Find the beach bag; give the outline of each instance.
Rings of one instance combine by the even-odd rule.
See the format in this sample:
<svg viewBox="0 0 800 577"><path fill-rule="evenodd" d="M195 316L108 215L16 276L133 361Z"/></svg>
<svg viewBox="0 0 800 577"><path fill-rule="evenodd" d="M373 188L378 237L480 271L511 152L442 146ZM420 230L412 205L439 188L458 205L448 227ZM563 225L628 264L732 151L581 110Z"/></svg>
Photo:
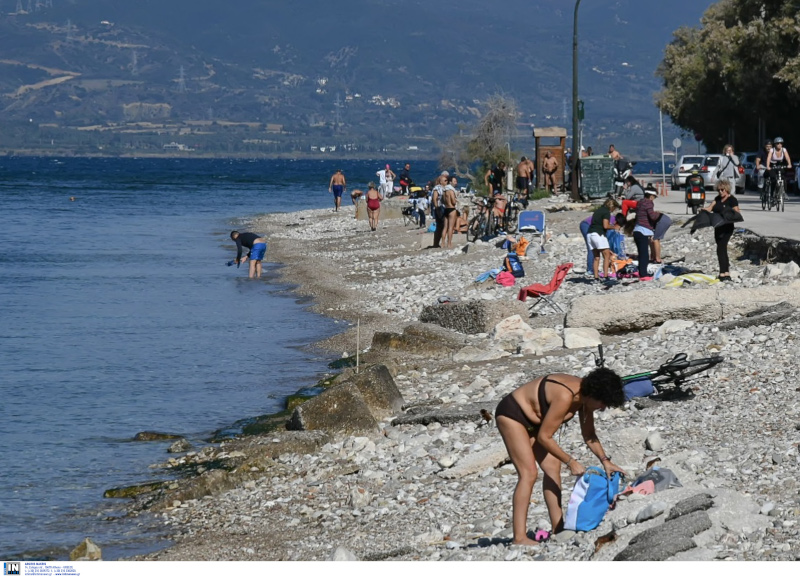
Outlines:
<svg viewBox="0 0 800 577"><path fill-rule="evenodd" d="M610 480L604 471L597 467L589 467L583 475L577 480L568 505L564 522L564 529L575 531L589 531L595 529L602 521L605 514L620 491L620 472L614 472Z"/></svg>
<svg viewBox="0 0 800 577"><path fill-rule="evenodd" d="M530 242L526 238L522 237L516 244L514 247L514 252L519 256L525 256Z"/></svg>
<svg viewBox="0 0 800 577"><path fill-rule="evenodd" d="M630 401L632 398L639 397L646 397L654 394L655 389L651 380L647 378L641 378L639 379L631 380L624 384L623 389L626 401Z"/></svg>
<svg viewBox="0 0 800 577"><path fill-rule="evenodd" d="M496 279L496 283L506 287L515 285L516 279L512 273L504 271L497 274Z"/></svg>
<svg viewBox="0 0 800 577"><path fill-rule="evenodd" d="M677 477L672 470L655 466L638 477L632 485L635 487L645 482L650 481L654 483L655 492L666 490L672 488L679 488L683 487Z"/></svg>
<svg viewBox="0 0 800 577"><path fill-rule="evenodd" d="M504 261L504 270L510 272L513 276L517 278L524 277L525 273L521 263L516 253L508 253Z"/></svg>

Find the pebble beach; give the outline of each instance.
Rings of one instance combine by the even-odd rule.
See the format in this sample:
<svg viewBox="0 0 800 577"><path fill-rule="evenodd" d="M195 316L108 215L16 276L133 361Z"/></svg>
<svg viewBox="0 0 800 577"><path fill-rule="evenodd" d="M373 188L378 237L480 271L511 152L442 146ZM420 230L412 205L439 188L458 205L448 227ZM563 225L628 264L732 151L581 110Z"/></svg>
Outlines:
<svg viewBox="0 0 800 577"><path fill-rule="evenodd" d="M597 433L607 452L634 478L655 463L674 472L682 486L651 494L622 497L593 532L562 532L533 548L511 545L511 497L517 478L494 422L481 417L478 406L491 413L502 396L535 377L556 372L584 375L594 367L596 346L568 338L570 310L590 297L613 308L650 299L681 303L711 294L727 303L738 294L798 293L798 271L749 253L746 234L736 234L730 245L733 282L666 287L671 276L649 282L595 282L585 275L586 248L577 226L591 208L557 198L534 201L530 208L546 211L548 238L541 252L535 238L523 263L527 275L511 287L475 280L481 273L501 266L506 252L495 241L467 243L464 234L455 235L453 250L429 249L429 237L399 218L383 219L376 233L347 206L337 213L328 209L269 215L250 220L244 228L264 233L269 239L268 261L282 263L281 275L320 313L346 323L346 331L317 344L345 357L387 367L405 403L402 410L381 420L372 434L328 435L319 431L302 431L305 450L275 450L296 443L298 432L276 430L173 456L157 466L167 468L232 458L245 473L214 485L203 478L220 472L201 468L175 492L132 507L132 515L148 511L159 516L171 535L170 548L137 559L206 561L349 560L493 561L516 560L573 561L635 559L792 561L800 559L800 485L796 473L800 459L800 392L795 351L800 321L789 303L786 314L760 324L737 323L746 314L728 306L722 319L684 318L678 312L667 322L630 330L600 331L607 365L622 375L655 368L681 351L693 358L722 355L726 360L686 385L691 395L675 400L633 399L626 406L596 414ZM399 349L373 347L373 334L397 333L418 325L426 306L447 307L437 301L503 303L529 309L520 332L501 333L497 330L466 334L436 327L442 340ZM663 243L664 261L717 276L714 234L706 228L691 236L678 219ZM576 266L553 298L566 312L515 300L521 286L548 282L557 264L574 262ZM577 423L563 426L556 440L586 466L599 464L583 442ZM539 476L532 498L527 527L550 529ZM464 418L415 420L410 415L460 412ZM563 502L566 507L575 479L562 468ZM643 547L657 533L659 546Z"/></svg>

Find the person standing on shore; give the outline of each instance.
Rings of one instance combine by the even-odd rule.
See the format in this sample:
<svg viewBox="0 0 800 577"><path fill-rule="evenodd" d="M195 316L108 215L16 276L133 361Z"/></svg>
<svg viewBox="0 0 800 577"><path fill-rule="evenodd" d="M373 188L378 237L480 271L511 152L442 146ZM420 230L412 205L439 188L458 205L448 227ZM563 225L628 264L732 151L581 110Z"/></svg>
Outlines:
<svg viewBox="0 0 800 577"><path fill-rule="evenodd" d="M441 240L444 232L445 224L445 209L443 200L444 188L448 181L450 176L448 171L443 171L437 179L436 183L432 190L431 203L431 209L435 224L435 228L432 248L441 248Z"/></svg>
<svg viewBox="0 0 800 577"><path fill-rule="evenodd" d="M443 247L452 249L452 239L454 232L457 218L456 207L457 200L456 195L456 190L457 180L455 176L451 176L448 184L444 187L444 191L442 197L442 203L444 207L444 230L442 239Z"/></svg>
<svg viewBox="0 0 800 577"><path fill-rule="evenodd" d="M266 239L254 233L248 232L231 231L230 238L236 243L237 249L237 255L234 261L237 265L249 259L249 278L261 277L262 271L262 262L267 248ZM242 257L244 247L250 249L247 255Z"/></svg>
<svg viewBox="0 0 800 577"><path fill-rule="evenodd" d="M340 207L342 194L346 189L346 181L342 170L338 169L331 178L329 185L329 192L332 192L334 196L335 212L338 212Z"/></svg>
<svg viewBox="0 0 800 577"><path fill-rule="evenodd" d="M652 277L648 276L648 267L650 260L649 248L654 236L654 224L661 215L655 211L653 200L658 193L654 190L646 189L644 192L644 198L638 201L636 208L636 224L633 230L633 237L637 248L638 258L639 281L652 280Z"/></svg>
<svg viewBox="0 0 800 577"><path fill-rule="evenodd" d="M609 198L593 213L590 226L588 230L587 239L589 246L592 250L594 255L593 264L593 276L595 280L600 280L600 258L603 257L603 277L608 278L610 270L611 253L610 248L606 234L606 230L613 229L618 230L618 226L615 219L611 218L611 211L619 209L619 205L613 198Z"/></svg>
<svg viewBox="0 0 800 577"><path fill-rule="evenodd" d="M382 198L390 198L393 192L393 182L396 176L389 164L386 164L384 170L380 170L375 174L379 177L380 191Z"/></svg>
<svg viewBox="0 0 800 577"><path fill-rule="evenodd" d="M555 180L554 176L558 168L558 163L549 150L545 152L545 157L543 161L542 168L544 175L544 179L545 189L549 191L553 195L557 194Z"/></svg>
<svg viewBox="0 0 800 577"><path fill-rule="evenodd" d="M738 200L731 195L730 181L726 180L720 180L717 184L717 189L719 193L708 207L702 209L720 215L726 222L714 228L714 236L717 247L717 253L719 265L719 280L728 282L732 281L729 268L730 267L727 249L728 243L734 232L734 221L727 218L725 213L731 211L740 212Z"/></svg>
<svg viewBox="0 0 800 577"><path fill-rule="evenodd" d="M553 374L534 379L513 391L500 401L496 409L495 420L518 477L512 501L513 544L533 545L550 537L548 531L537 531L532 541L527 535L527 516L533 488L538 475L537 462L544 475L542 486L553 534L563 530L564 522L561 498L561 465L565 463L572 475L579 476L585 472L585 467L561 448L553 437L558 429L577 414L583 438L587 446L598 459L609 477L615 472L626 473L611 461L597 437L594 424L594 412L624 405L625 401L621 377L608 368L597 368L583 378L566 374Z"/></svg>
<svg viewBox="0 0 800 577"><path fill-rule="evenodd" d="M409 163L406 163L403 169L400 174L399 178L399 182L401 189L401 194L406 195L410 195L410 188L412 181L410 174L411 167Z"/></svg>
<svg viewBox="0 0 800 577"><path fill-rule="evenodd" d="M382 194L376 187L374 182L370 182L368 185L368 190L366 194L366 205L369 223L371 231L375 232L377 230L380 212L381 202L384 198Z"/></svg>
<svg viewBox="0 0 800 577"><path fill-rule="evenodd" d="M516 168L517 175L516 178L516 185L518 197L527 201L529 196L529 192L531 180L531 164L525 156L522 156L520 162Z"/></svg>

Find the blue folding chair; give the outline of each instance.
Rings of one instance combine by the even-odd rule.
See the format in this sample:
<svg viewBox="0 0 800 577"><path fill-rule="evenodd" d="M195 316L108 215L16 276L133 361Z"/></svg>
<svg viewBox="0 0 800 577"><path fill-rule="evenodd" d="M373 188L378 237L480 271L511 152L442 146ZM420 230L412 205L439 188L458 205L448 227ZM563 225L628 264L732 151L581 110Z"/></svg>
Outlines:
<svg viewBox="0 0 800 577"><path fill-rule="evenodd" d="M539 236L541 240L540 245L540 252L544 252L544 245L546 241L546 220L544 211L528 210L520 212L518 216L518 231L522 234L528 233L534 236Z"/></svg>

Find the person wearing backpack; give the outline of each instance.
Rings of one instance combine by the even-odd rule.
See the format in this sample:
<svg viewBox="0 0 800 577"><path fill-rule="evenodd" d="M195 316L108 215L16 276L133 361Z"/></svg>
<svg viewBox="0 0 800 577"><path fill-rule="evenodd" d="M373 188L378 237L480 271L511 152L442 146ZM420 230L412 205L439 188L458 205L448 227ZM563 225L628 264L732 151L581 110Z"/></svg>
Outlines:
<svg viewBox="0 0 800 577"><path fill-rule="evenodd" d="M548 538L550 534L544 530L536 531L534 541L527 536L527 516L533 488L538 475L537 463L544 473L543 492L551 523L552 533L563 531L564 521L561 499L561 465L565 463L572 475L581 476L586 470L585 466L563 450L555 440L554 435L562 425L578 415L582 436L587 446L598 459L609 478L615 472L627 474L610 460L597 437L594 424L594 412L623 405L625 401L622 378L610 369L601 366L582 378L566 374L553 374L534 379L513 391L501 400L496 409L495 420L518 476L512 502L513 544L531 545Z"/></svg>

